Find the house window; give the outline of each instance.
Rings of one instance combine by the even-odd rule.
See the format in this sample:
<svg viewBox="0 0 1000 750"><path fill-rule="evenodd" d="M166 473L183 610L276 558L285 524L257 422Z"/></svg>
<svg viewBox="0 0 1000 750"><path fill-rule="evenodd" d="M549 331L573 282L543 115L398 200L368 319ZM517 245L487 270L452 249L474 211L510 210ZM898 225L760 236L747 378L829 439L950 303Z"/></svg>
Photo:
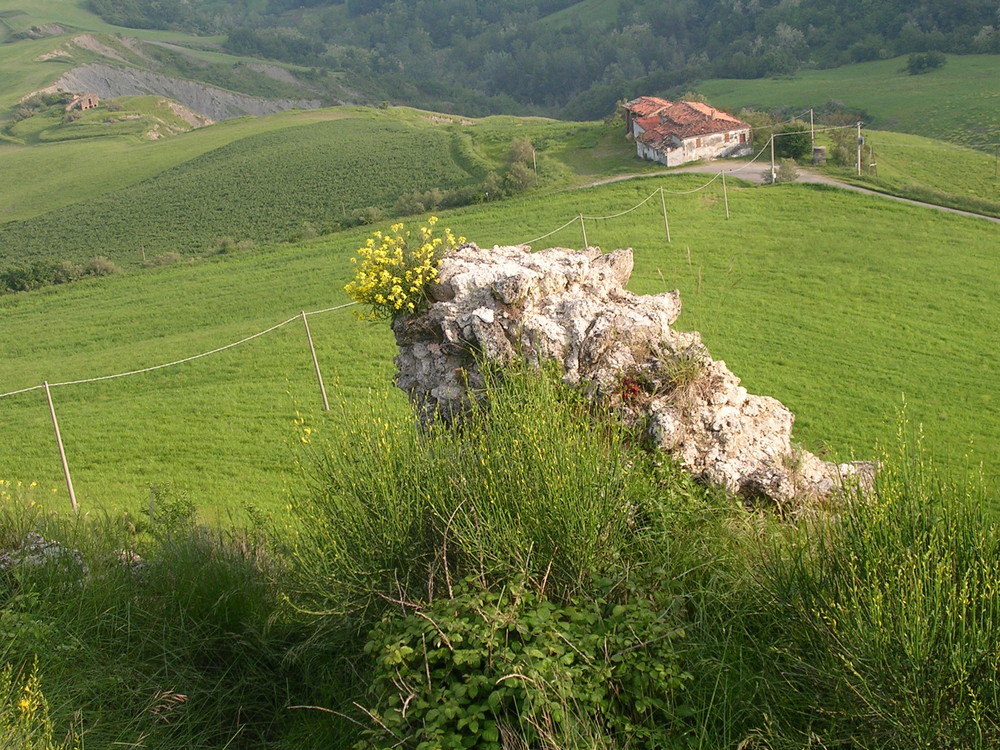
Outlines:
<svg viewBox="0 0 1000 750"><path fill-rule="evenodd" d="M724 139L725 143L729 143L731 139L731 135L730 133L726 133Z"/></svg>
<svg viewBox="0 0 1000 750"><path fill-rule="evenodd" d="M703 139L700 138L696 139L696 148L699 148L699 150L702 146L702 140Z"/></svg>

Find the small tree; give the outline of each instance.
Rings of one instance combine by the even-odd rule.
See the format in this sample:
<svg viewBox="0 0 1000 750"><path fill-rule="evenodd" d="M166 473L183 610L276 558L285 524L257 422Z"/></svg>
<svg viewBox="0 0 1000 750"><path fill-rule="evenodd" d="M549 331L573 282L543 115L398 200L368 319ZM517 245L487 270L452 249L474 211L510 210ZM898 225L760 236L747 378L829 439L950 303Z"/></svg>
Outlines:
<svg viewBox="0 0 1000 750"><path fill-rule="evenodd" d="M849 166L855 162L854 150L856 146L856 137L854 129L841 129L829 131L829 136L833 142L833 147L829 153L829 161L838 166Z"/></svg>
<svg viewBox="0 0 1000 750"><path fill-rule="evenodd" d="M910 75L920 75L941 67L946 63L947 59L943 53L936 51L932 51L924 53L915 53L908 56L906 69Z"/></svg>
<svg viewBox="0 0 1000 750"><path fill-rule="evenodd" d="M782 159L779 166L776 177L776 182L781 183L795 182L798 178L799 174L795 161L791 159Z"/></svg>
<svg viewBox="0 0 1000 750"><path fill-rule="evenodd" d="M526 137L518 137L511 140L510 150L508 156L508 164L513 165L519 163L528 164L532 163L534 156L534 147L530 140Z"/></svg>
<svg viewBox="0 0 1000 750"><path fill-rule="evenodd" d="M810 134L803 124L792 122L784 125L777 129L774 146L775 156L780 158L797 160L802 159L811 153L812 144Z"/></svg>
<svg viewBox="0 0 1000 750"><path fill-rule="evenodd" d="M503 180L504 191L508 194L514 194L522 192L534 186L536 182L536 175L532 169L528 164L519 161L513 163L504 175Z"/></svg>

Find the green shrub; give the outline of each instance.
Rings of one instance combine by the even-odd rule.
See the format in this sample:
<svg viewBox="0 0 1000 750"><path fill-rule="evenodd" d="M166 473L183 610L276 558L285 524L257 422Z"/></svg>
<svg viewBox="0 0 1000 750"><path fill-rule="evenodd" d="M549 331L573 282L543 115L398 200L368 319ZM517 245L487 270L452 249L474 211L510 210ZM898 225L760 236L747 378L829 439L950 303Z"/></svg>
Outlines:
<svg viewBox="0 0 1000 750"><path fill-rule="evenodd" d="M907 72L911 75L920 75L942 67L947 62L947 58L943 53L936 51L931 51L922 53L915 53L908 56L906 67Z"/></svg>
<svg viewBox="0 0 1000 750"><path fill-rule="evenodd" d="M702 538L704 527L716 525L716 502L669 462L659 463L639 447L636 437L555 377L526 370L488 375L479 404L453 429L435 422L422 430L414 412L381 402L343 404L336 430L312 432L308 449L317 451L310 492L295 503L299 529L291 555L294 567L293 602L304 612L320 613L306 620L317 635L296 653L342 713L358 716L351 702L362 702L373 664L359 664L357 646L390 610L400 611L398 602L427 602L447 609L449 596L485 597L496 604L515 591L531 591L531 605L561 611L602 612L601 617L615 618L614 605L639 601L638 591L648 584L649 605L659 613L680 602L667 592L682 591L685 580L706 568L710 545ZM468 627L487 628L487 621L475 621L471 605L464 610ZM671 610L663 625L675 629L681 615ZM622 582L613 596L604 585L607 579ZM343 718L341 744L353 731ZM584 625L573 625L583 639Z"/></svg>
<svg viewBox="0 0 1000 750"><path fill-rule="evenodd" d="M562 606L520 585L496 594L482 591L474 580L459 588L455 596L413 605L412 615L388 614L372 633L364 650L376 661L370 690L374 703L365 710L375 721L356 748L427 747L502 749L514 740L520 746L558 749L607 747L662 748L685 727L678 726L679 698L685 679L674 645L683 635L675 599L661 594L655 585L642 588L603 581L600 592Z"/></svg>
<svg viewBox="0 0 1000 750"><path fill-rule="evenodd" d="M784 125L775 130L774 151L776 158L799 160L811 154L812 144L810 133L806 126L800 123L793 122Z"/></svg>

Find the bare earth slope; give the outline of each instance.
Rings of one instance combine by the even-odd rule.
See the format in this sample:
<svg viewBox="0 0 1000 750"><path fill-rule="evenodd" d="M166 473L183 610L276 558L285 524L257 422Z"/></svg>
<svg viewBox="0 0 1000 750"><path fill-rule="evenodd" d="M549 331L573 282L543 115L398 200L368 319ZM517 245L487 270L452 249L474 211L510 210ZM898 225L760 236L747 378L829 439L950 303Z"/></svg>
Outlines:
<svg viewBox="0 0 1000 750"><path fill-rule="evenodd" d="M118 67L100 63L92 63L69 70L56 81L55 87L76 92L93 92L104 98L153 94L171 99L215 121L248 115L263 116L293 109L315 109L321 107L321 101L313 99L265 99L237 93L191 81L127 67Z"/></svg>

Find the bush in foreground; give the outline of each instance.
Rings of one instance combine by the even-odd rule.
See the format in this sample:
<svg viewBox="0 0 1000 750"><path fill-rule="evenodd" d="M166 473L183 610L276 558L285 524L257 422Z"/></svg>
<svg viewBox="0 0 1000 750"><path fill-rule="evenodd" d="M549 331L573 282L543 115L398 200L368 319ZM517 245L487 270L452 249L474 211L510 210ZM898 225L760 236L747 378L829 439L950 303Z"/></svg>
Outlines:
<svg viewBox="0 0 1000 750"><path fill-rule="evenodd" d="M412 413L393 404L369 403L367 416L301 428L313 455L310 491L297 501L297 526L288 539L237 530L211 531L194 522L193 507L167 488L155 491L147 518L60 519L15 503L18 491L0 480L0 546L13 551L31 529L80 551L88 572L69 565L12 568L0 577L0 618L8 702L0 708L0 728L57 747L65 735L88 747L203 748L687 748L990 748L1000 743L1000 534L993 513L997 499L978 482L950 481L911 452L888 458L873 490L788 524L698 485L641 446L641 436L625 430L553 379L517 373L490 382L482 402L457 429L419 431ZM49 718L18 727L18 705L28 684L45 696Z"/></svg>
<svg viewBox="0 0 1000 750"><path fill-rule="evenodd" d="M764 567L765 591L786 637L785 646L774 654L783 674L796 676L786 684L790 697L812 712L809 729L830 745L846 742L881 748L945 747L984 748L1000 744L1000 685L997 681L1000 652L1000 531L995 520L996 500L984 493L981 483L948 480L940 470L929 470L922 455L901 455L887 463L871 497L854 497L840 514L793 530L783 551ZM786 710L779 723L787 725L794 714Z"/></svg>
<svg viewBox="0 0 1000 750"><path fill-rule="evenodd" d="M13 669L15 687L36 669L57 739L71 727L83 747L203 748L261 747L278 734L295 681L281 664L287 633L275 620L281 608L271 562L255 539L237 531L213 532L194 523L190 514L164 495L149 519L108 517L69 519L43 515L37 505L26 508L0 493L0 536L4 550L16 550L30 529L78 554L54 554L50 562L14 564L0 574L0 627L5 639L0 662ZM45 737L45 718L40 708L32 737L41 744ZM26 747L61 747L61 742Z"/></svg>

